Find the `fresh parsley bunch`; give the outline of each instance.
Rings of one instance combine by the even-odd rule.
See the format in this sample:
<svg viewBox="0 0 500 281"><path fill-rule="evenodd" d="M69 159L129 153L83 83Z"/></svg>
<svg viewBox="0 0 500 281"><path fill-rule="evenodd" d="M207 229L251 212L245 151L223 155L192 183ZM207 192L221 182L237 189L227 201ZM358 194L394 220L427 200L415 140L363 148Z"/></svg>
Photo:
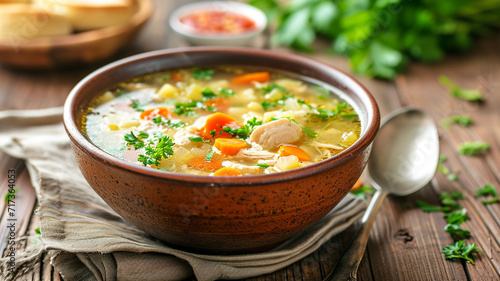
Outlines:
<svg viewBox="0 0 500 281"><path fill-rule="evenodd" d="M294 0L278 4L278 0L249 0L249 3L261 9L272 19L276 19L278 24L277 31L273 38L274 43L285 45L303 51L314 51L311 47L314 40L319 36L331 39L333 52L348 56L353 71L369 76L390 79L403 70L408 60L435 61L443 58L446 53L459 51L469 48L476 35L482 35L494 28L500 28L500 1L482 0L443 0L439 1L419 0Z"/></svg>

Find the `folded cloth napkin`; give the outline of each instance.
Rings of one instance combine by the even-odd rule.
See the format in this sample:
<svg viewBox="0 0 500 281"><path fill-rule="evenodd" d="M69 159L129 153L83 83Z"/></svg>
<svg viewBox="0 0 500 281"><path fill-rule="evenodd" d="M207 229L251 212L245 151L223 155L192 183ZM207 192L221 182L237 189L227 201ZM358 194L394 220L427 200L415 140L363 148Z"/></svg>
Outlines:
<svg viewBox="0 0 500 281"><path fill-rule="evenodd" d="M279 247L266 252L241 255L205 255L192 253L171 248L156 240L123 219L104 203L88 184L80 172L72 153L69 139L65 133L62 123L62 107L40 110L12 111L0 112L0 149L6 153L18 158L24 159L37 195L39 206L37 212L39 216L42 242L37 249L25 253L23 259L17 263L17 271L13 274L6 270L6 259L1 259L0 268L5 280L15 280L25 272L40 257L40 253L45 252L50 256L52 265L57 269L65 280L181 280L195 277L199 280L232 279L246 278L273 272L300 260L313 252L329 239L349 226L361 216L366 207L366 202L349 194L330 213L317 223L294 237Z"/></svg>

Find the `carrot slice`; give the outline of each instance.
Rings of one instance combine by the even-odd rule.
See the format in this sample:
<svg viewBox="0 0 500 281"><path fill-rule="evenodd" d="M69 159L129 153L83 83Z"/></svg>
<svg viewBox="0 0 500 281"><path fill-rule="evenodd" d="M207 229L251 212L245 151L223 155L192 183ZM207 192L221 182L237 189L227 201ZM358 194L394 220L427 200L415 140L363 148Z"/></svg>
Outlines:
<svg viewBox="0 0 500 281"><path fill-rule="evenodd" d="M211 161L207 161L205 156L199 156L191 158L187 163L188 167L199 170L212 172L217 170L221 168L222 166L222 157L217 154L213 154Z"/></svg>
<svg viewBox="0 0 500 281"><path fill-rule="evenodd" d="M225 167L220 169L213 174L213 176L242 176L242 172L240 170L233 168L227 167Z"/></svg>
<svg viewBox="0 0 500 281"><path fill-rule="evenodd" d="M229 101L225 98L212 98L214 99L210 99L203 102L203 104L208 106L217 108L217 111L225 111L230 105Z"/></svg>
<svg viewBox="0 0 500 281"><path fill-rule="evenodd" d="M175 74L171 74L173 75L171 76L174 81L179 82L177 81L182 81L183 79L183 75L178 73L173 73Z"/></svg>
<svg viewBox="0 0 500 281"><path fill-rule="evenodd" d="M238 128L240 127L232 116L219 112L209 115L204 126L200 130L200 135L206 139L221 138L232 138L232 135L228 133L223 131L224 127ZM215 131L215 135L213 137L210 131Z"/></svg>
<svg viewBox="0 0 500 281"><path fill-rule="evenodd" d="M149 120L158 116L161 116L167 119L170 119L171 115L169 108L161 107L159 108L155 108L147 110L141 113L140 118L145 120Z"/></svg>
<svg viewBox="0 0 500 281"><path fill-rule="evenodd" d="M217 138L215 141L214 146L220 151L222 155L231 155L229 156L235 155L242 149L243 149L247 148L247 144L246 141L238 139L228 138Z"/></svg>
<svg viewBox="0 0 500 281"><path fill-rule="evenodd" d="M238 84L243 84L250 83L254 81L261 82L266 82L270 80L270 76L269 72L253 72L255 73L242 74L244 75L237 76L232 79L232 82Z"/></svg>
<svg viewBox="0 0 500 281"><path fill-rule="evenodd" d="M294 146L286 145L281 145L279 149L280 156L288 156L293 155L297 157L298 157L299 161L309 161L310 158L306 152L298 147Z"/></svg>

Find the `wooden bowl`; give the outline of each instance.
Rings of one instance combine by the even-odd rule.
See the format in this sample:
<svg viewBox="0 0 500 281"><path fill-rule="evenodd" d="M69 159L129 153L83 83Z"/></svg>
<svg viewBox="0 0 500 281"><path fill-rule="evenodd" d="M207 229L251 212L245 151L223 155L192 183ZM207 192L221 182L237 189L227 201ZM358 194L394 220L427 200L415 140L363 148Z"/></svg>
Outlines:
<svg viewBox="0 0 500 281"><path fill-rule="evenodd" d="M22 40L0 40L0 64L16 68L31 69L40 69L63 68L72 66L85 65L101 61L113 55L121 48L131 41L148 20L152 12L152 4L150 0L135 0L135 4L136 10L133 16L126 23L99 29L62 36L38 38Z"/></svg>
<svg viewBox="0 0 500 281"><path fill-rule="evenodd" d="M118 213L139 228L172 246L202 252L242 253L264 250L275 246L315 223L332 209L349 191L361 174L367 162L373 140L379 127L380 117L377 105L368 91L351 77L332 67L300 56L256 49L213 47L200 47L164 50L146 53L117 61L94 72L81 81L70 93L64 107L64 125L71 140L75 157L84 176L97 193ZM207 67L217 65L248 66L295 73L328 83L345 92L343 98L353 105L360 117L362 132L358 141L344 151L327 160L297 169L273 174L237 177L216 177L192 175L161 171L129 163L115 157L96 147L87 137L82 125L83 115L91 99L119 82L154 72L194 66Z"/></svg>

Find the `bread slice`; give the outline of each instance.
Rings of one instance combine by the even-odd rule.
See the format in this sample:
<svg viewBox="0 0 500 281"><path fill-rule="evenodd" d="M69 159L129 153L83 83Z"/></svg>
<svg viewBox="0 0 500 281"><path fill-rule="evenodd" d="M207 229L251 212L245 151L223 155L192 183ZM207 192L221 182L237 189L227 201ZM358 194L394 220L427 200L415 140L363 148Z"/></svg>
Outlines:
<svg viewBox="0 0 500 281"><path fill-rule="evenodd" d="M83 31L101 28L123 23L130 19L133 13L133 0L36 0L35 3L39 5L43 5L56 12L61 14L65 14L70 20L73 26L76 31Z"/></svg>
<svg viewBox="0 0 500 281"><path fill-rule="evenodd" d="M26 40L34 38L53 36L64 35L70 34L72 31L71 22L65 17L48 10L43 9L27 4L5 4L0 6L0 39L15 40Z"/></svg>

